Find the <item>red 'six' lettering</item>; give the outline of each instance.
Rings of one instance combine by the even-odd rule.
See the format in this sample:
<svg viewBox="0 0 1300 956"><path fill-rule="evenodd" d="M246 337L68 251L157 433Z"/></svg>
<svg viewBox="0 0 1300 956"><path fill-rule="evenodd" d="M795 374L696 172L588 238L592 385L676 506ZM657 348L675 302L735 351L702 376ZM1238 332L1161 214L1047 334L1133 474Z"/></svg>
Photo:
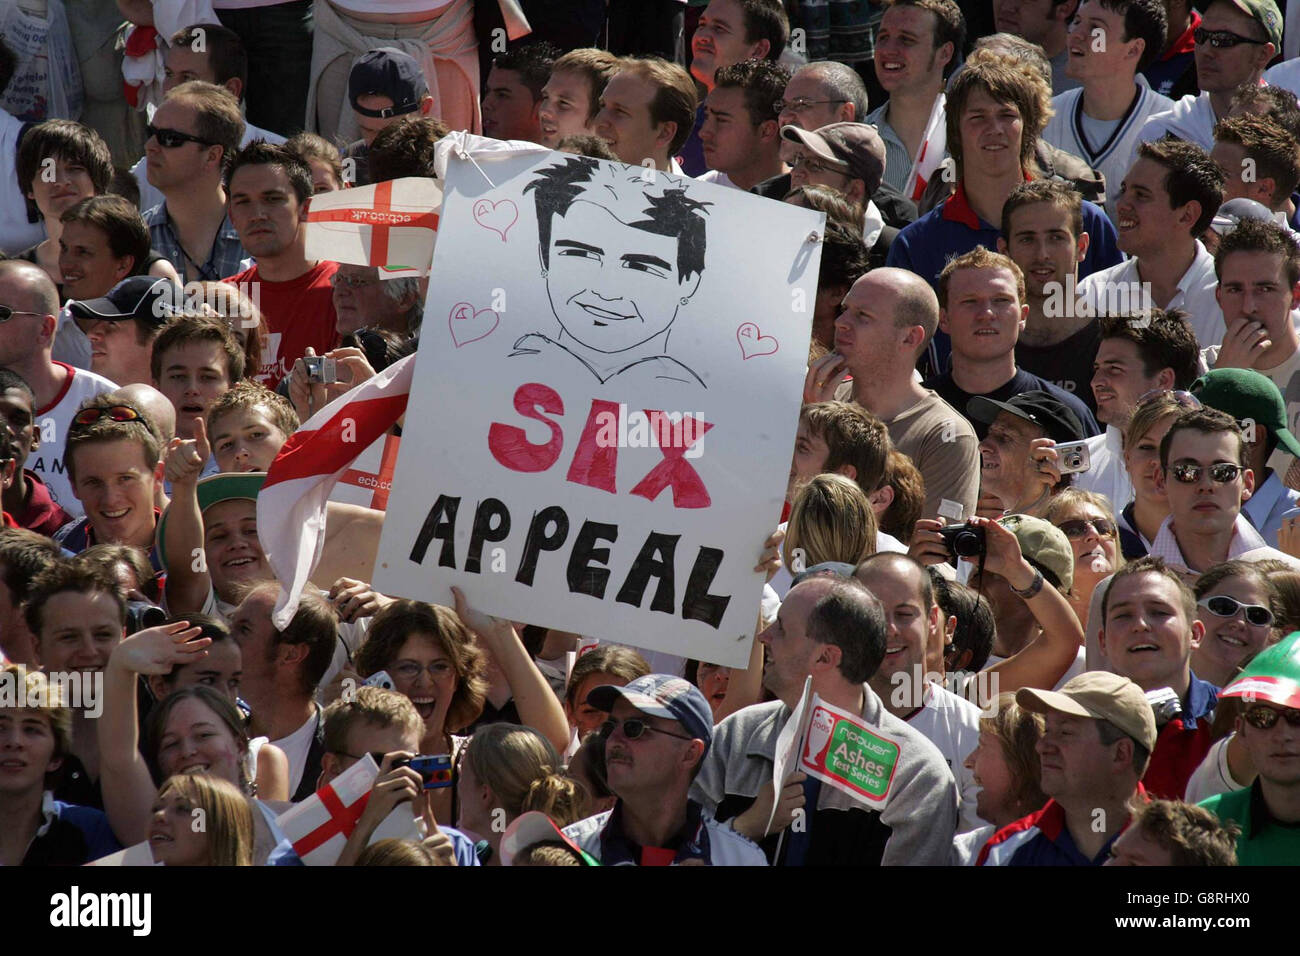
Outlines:
<svg viewBox="0 0 1300 956"><path fill-rule="evenodd" d="M563 400L554 389L540 383L527 383L517 388L513 400L514 409L524 418L544 423L550 430L550 439L544 443L530 442L525 431L518 426L494 423L489 427L488 444L493 457L506 468L521 472L541 472L550 469L562 455L564 438L561 425L546 415L564 415ZM673 422L665 412L647 409L644 414L652 424L663 459L633 487L631 493L653 501L665 488L672 488L674 508L703 508L711 506L711 498L701 477L684 455L688 449L715 425L696 420L689 426L686 418ZM619 405L605 400L593 399L565 480L616 494L617 443L599 442L598 436L611 419L618 421Z"/></svg>

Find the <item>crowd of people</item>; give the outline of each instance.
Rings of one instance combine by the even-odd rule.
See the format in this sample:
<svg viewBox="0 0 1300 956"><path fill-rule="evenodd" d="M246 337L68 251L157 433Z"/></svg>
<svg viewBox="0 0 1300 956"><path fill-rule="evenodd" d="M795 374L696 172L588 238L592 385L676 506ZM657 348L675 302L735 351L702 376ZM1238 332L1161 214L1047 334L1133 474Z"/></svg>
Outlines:
<svg viewBox="0 0 1300 956"><path fill-rule="evenodd" d="M1276 0L895 0L881 4L802 0L292 0L214 0L215 20L166 27L180 4L124 0L113 24L74 21L87 50L125 28L159 66L151 83L89 94L85 117L0 115L0 865L80 865L138 846L166 866L300 865L310 850L286 832L285 813L373 760L367 801L345 827L336 865L1246 865L1300 863L1300 21L1285 23ZM525 143L712 183L826 215L787 501L754 567L767 578L747 668L670 656L624 636L581 635L503 619L457 595L452 608L382 593L371 585L385 508L332 500L318 563L287 627L273 619L281 587L258 535L257 498L282 448L319 409L418 350L429 280L309 257L304 222L313 196L439 171L439 142L452 135ZM870 801L782 763L782 736L809 684L817 697L897 746L884 799ZM0 38L0 92L21 64ZM318 359L333 360L338 380L321 381Z"/></svg>

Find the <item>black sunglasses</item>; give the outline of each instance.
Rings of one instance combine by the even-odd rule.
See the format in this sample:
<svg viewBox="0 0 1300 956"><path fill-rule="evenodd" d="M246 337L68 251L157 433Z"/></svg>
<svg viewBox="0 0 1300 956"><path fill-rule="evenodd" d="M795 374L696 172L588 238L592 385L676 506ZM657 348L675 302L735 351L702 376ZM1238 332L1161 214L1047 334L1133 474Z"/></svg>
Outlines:
<svg viewBox="0 0 1300 956"><path fill-rule="evenodd" d="M1275 726L1283 718L1290 727L1300 727L1300 710L1289 708L1281 710L1265 705L1257 704L1246 710L1242 715L1246 722L1257 729L1268 730Z"/></svg>
<svg viewBox="0 0 1300 956"><path fill-rule="evenodd" d="M1208 44L1215 49L1230 48L1243 43L1258 45L1264 45L1271 41L1250 38L1225 30L1212 31L1204 28L1198 28L1193 31L1193 38L1196 45Z"/></svg>
<svg viewBox="0 0 1300 956"><path fill-rule="evenodd" d="M0 323L8 322L14 315L34 315L39 316L43 314L29 311L12 309L11 307L0 305Z"/></svg>
<svg viewBox="0 0 1300 956"><path fill-rule="evenodd" d="M1182 463L1171 465L1170 472L1178 482L1186 484L1194 484L1199 483L1203 474L1208 470L1211 479L1218 484L1225 484L1233 481L1245 470L1237 464L1219 462L1205 467L1198 464Z"/></svg>
<svg viewBox="0 0 1300 956"><path fill-rule="evenodd" d="M147 123L146 128L147 136L155 139L161 147L169 149L176 148L187 142L192 142L204 146L216 145L208 141L200 138L174 129L156 127Z"/></svg>
<svg viewBox="0 0 1300 956"><path fill-rule="evenodd" d="M674 733L651 726L648 722L634 718L621 721L624 736L630 740L636 740L642 737L647 730L683 740L692 740L696 738L680 734ZM620 722L612 719L603 722L600 728L601 737L609 739Z"/></svg>
<svg viewBox="0 0 1300 956"><path fill-rule="evenodd" d="M1267 627L1273 623L1274 617L1270 609L1261 605L1246 604L1226 595L1213 595L1200 600L1199 604L1217 616L1223 618L1234 618L1240 609L1244 609L1246 620L1249 624L1259 627Z"/></svg>

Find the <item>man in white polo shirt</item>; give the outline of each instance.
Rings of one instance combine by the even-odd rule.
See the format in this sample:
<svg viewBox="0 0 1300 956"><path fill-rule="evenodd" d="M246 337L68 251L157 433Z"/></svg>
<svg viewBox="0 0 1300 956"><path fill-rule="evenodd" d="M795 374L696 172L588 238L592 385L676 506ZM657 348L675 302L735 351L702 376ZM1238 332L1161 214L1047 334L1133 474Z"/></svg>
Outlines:
<svg viewBox="0 0 1300 956"><path fill-rule="evenodd" d="M1058 94L1052 100L1054 114L1043 131L1042 140L1076 155L1104 175L1108 190L1104 209L1114 221L1119 184L1130 165L1146 118L1174 107L1173 101L1151 89L1139 72L1159 58L1166 31L1166 12L1160 0L1084 0L1069 31L1067 75L1081 81L1083 87Z"/></svg>
<svg viewBox="0 0 1300 956"><path fill-rule="evenodd" d="M1241 512L1255 488L1255 474L1245 466L1245 441L1240 427L1232 416L1208 407L1183 413L1173 423L1161 443L1157 487L1167 495L1170 511L1151 546L1150 555L1163 558L1165 563L1188 578L1194 578L1215 565L1230 559L1258 560L1272 557L1300 569L1300 562L1269 546Z"/></svg>
<svg viewBox="0 0 1300 956"><path fill-rule="evenodd" d="M1131 256L1128 260L1089 275L1079 284L1079 295L1098 316L1108 315L1118 299L1128 302L1127 312L1139 312L1152 306L1185 311L1202 349L1220 341L1224 332L1223 318L1215 294L1214 258L1197 237L1207 229L1223 200L1223 175L1206 150L1194 144L1173 140L1139 144L1137 155L1121 183L1116 204L1119 249ZM1128 293L1123 296L1114 295L1118 289Z"/></svg>

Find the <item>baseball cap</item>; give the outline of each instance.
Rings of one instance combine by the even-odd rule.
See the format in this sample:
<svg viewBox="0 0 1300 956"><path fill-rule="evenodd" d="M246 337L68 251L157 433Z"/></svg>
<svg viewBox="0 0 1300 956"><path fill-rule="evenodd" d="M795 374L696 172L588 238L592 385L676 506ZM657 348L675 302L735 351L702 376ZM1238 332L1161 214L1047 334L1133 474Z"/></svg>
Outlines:
<svg viewBox="0 0 1300 956"><path fill-rule="evenodd" d="M350 72L348 86L349 99L353 109L361 115L374 118L387 118L417 111L423 98L430 93L419 61L395 48L382 47L369 51L356 61ZM381 109L363 108L357 104L358 97L367 95L386 96L392 100L393 107Z"/></svg>
<svg viewBox="0 0 1300 956"><path fill-rule="evenodd" d="M711 742L713 727L712 711L702 693L685 679L673 675L651 674L634 680L625 686L604 685L594 688L588 695L587 702L598 709L609 712L620 698L625 700L638 710L648 715L680 722L688 734L704 741L707 747Z"/></svg>
<svg viewBox="0 0 1300 956"><path fill-rule="evenodd" d="M1141 688L1130 679L1105 671L1089 671L1072 678L1058 692L1024 687L1018 691L1015 698L1018 705L1036 713L1056 712L1076 716L1108 721L1141 744L1150 752L1154 750L1157 734L1154 713Z"/></svg>
<svg viewBox="0 0 1300 956"><path fill-rule="evenodd" d="M1288 428L1285 401L1279 389L1268 377L1252 369L1225 368L1212 370L1194 382L1191 391L1204 405L1225 412L1238 421L1249 421L1265 426L1283 449L1295 456L1300 456L1300 443Z"/></svg>
<svg viewBox="0 0 1300 956"><path fill-rule="evenodd" d="M219 503L232 500L256 500L266 477L266 472L227 472L211 475L197 482L196 491L200 513ZM158 527L156 552L166 572L165 540L171 508L163 510Z"/></svg>
<svg viewBox="0 0 1300 956"><path fill-rule="evenodd" d="M1295 632L1259 653L1236 679L1228 683L1220 694L1220 698L1239 698L1249 702L1265 702L1289 708L1300 709L1300 632Z"/></svg>
<svg viewBox="0 0 1300 956"><path fill-rule="evenodd" d="M583 850L571 839L545 814L539 811L530 811L518 816L507 828L501 840L501 863L505 866L512 866L516 855L525 849L539 843L561 843L576 853L586 866L599 866L599 862Z"/></svg>
<svg viewBox="0 0 1300 956"><path fill-rule="evenodd" d="M821 158L845 166L850 177L865 180L866 194L869 198L879 187L885 172L886 155L883 141L874 126L865 123L839 122L810 131L791 125L781 128L782 138L802 145Z"/></svg>
<svg viewBox="0 0 1300 956"><path fill-rule="evenodd" d="M975 395L967 404L967 413L970 418L985 424L992 424L1000 412L1004 411L1042 427L1053 441L1060 443L1084 440L1087 436L1076 414L1060 400L1045 391L1027 391L1014 396L1006 402Z"/></svg>
<svg viewBox="0 0 1300 956"><path fill-rule="evenodd" d="M130 276L115 285L105 296L88 300L71 300L67 306L73 318L87 321L100 320L122 321L135 320L150 329L155 329L166 323L176 313L183 303L183 290L170 278L146 276Z"/></svg>
<svg viewBox="0 0 1300 956"><path fill-rule="evenodd" d="M1283 20L1277 4L1272 0L1230 0L1233 6L1255 19L1264 29L1270 42L1274 45L1275 53L1282 51L1283 33Z"/></svg>
<svg viewBox="0 0 1300 956"><path fill-rule="evenodd" d="M1074 563L1073 550L1065 533L1049 522L1029 515L1013 514L1000 518L998 523L1016 535L1023 557L1051 572L1066 590L1072 586Z"/></svg>

